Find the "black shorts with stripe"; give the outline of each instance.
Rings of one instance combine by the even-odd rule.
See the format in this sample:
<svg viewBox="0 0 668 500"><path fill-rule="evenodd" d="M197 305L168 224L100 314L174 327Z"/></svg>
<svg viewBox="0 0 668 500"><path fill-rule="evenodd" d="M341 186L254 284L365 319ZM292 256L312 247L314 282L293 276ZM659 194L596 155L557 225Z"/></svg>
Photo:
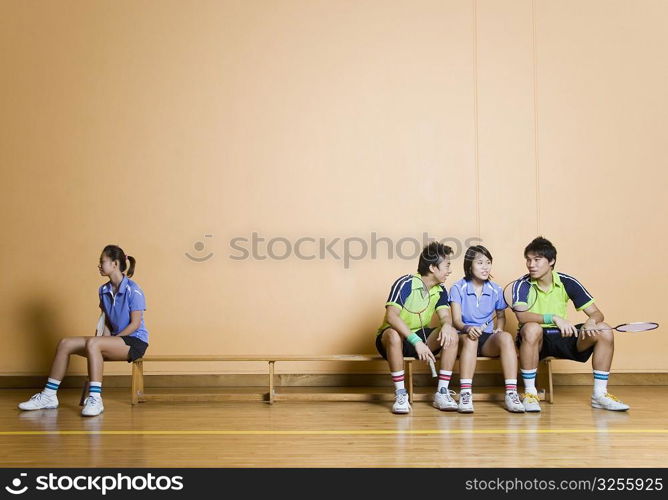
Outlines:
<svg viewBox="0 0 668 500"><path fill-rule="evenodd" d="M128 354L128 363L132 362L143 357L146 350L148 346L148 344L142 340L136 337L127 335L121 337L125 343L130 348Z"/></svg>
<svg viewBox="0 0 668 500"><path fill-rule="evenodd" d="M413 345L405 339L403 341L403 357L419 357ZM390 326L376 336L376 348L379 354L385 359L387 359L387 353L382 343L382 335ZM431 328L424 328L424 336L421 329L415 332L425 343L430 334L435 329ZM434 352L435 356L441 349L440 345Z"/></svg>
<svg viewBox="0 0 668 500"><path fill-rule="evenodd" d="M543 333L542 346L539 355L539 359L543 359L549 357L553 357L561 359L568 359L580 362L587 362L593 353L594 345L582 351L578 351L577 346L578 337L574 335L569 337L562 337L560 333L546 333L547 330L554 330L556 327L543 328ZM519 349L522 340L520 330L517 335L516 340L516 344ZM581 323L574 326L579 330L583 324Z"/></svg>

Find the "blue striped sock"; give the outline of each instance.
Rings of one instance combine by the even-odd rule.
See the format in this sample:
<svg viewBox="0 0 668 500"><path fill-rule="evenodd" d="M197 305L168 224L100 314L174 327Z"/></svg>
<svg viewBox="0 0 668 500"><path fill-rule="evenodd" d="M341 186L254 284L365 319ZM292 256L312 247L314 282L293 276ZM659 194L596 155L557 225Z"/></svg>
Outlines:
<svg viewBox="0 0 668 500"><path fill-rule="evenodd" d="M43 391L42 392L47 395L51 396L56 395L58 389L61 382L60 380L52 379L53 378L48 378L47 382Z"/></svg>
<svg viewBox="0 0 668 500"><path fill-rule="evenodd" d="M594 382L594 395L604 395L607 391L607 385L609 376L609 372L601 371L597 370L593 370Z"/></svg>
<svg viewBox="0 0 668 500"><path fill-rule="evenodd" d="M89 396L100 397L101 397L102 387L102 383L100 382L90 382L89 385Z"/></svg>
<svg viewBox="0 0 668 500"><path fill-rule="evenodd" d="M532 395L537 395L537 390L535 386L535 381L536 377L537 369L528 370L520 369L525 389L525 393L534 394Z"/></svg>

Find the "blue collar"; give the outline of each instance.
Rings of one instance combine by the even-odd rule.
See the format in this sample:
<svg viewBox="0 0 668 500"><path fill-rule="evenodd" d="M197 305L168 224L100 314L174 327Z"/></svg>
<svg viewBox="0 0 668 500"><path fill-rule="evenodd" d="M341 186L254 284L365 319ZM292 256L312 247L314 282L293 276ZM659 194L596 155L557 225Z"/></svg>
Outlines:
<svg viewBox="0 0 668 500"><path fill-rule="evenodd" d="M118 288L117 294L123 294L129 285L128 284L128 280L127 276L124 276ZM104 291L107 292L111 294L112 290L112 285L110 280L105 286Z"/></svg>
<svg viewBox="0 0 668 500"><path fill-rule="evenodd" d="M464 288L468 296L469 295L476 295L475 290L473 286L471 281L465 279L465 283ZM483 285L482 290L482 295L491 295L492 286L487 282L486 281Z"/></svg>

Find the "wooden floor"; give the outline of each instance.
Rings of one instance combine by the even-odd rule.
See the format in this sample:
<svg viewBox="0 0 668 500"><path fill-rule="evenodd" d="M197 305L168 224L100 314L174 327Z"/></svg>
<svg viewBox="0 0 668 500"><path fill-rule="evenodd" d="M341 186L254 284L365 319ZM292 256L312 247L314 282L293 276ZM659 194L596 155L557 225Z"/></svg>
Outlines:
<svg viewBox="0 0 668 500"><path fill-rule="evenodd" d="M130 405L128 389L109 389L104 392L105 411L100 417L82 418L80 414L78 390L60 390L60 409L22 412L15 405L30 396L31 390L0 389L0 427L1 467L389 467L667 467L668 461L668 387L614 387L613 392L633 407L628 413L619 413L592 409L589 405L590 387L558 387L554 406L544 402L542 414L509 414L496 402L478 402L472 415L439 412L425 402L415 403L411 415L398 416L390 413L391 402L281 402L271 406L263 402L175 403L150 402L134 407Z"/></svg>

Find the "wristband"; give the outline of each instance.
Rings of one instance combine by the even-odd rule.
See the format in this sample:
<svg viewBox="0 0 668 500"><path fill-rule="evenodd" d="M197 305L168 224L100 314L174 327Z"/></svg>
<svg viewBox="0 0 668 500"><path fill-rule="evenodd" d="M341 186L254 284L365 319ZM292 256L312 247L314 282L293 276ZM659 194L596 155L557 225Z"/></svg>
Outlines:
<svg viewBox="0 0 668 500"><path fill-rule="evenodd" d="M412 333L411 335L407 337L408 342L415 346L417 343L422 342L422 340L416 333Z"/></svg>
<svg viewBox="0 0 668 500"><path fill-rule="evenodd" d="M543 314L543 323L546 324L552 324L553 322L553 314Z"/></svg>

